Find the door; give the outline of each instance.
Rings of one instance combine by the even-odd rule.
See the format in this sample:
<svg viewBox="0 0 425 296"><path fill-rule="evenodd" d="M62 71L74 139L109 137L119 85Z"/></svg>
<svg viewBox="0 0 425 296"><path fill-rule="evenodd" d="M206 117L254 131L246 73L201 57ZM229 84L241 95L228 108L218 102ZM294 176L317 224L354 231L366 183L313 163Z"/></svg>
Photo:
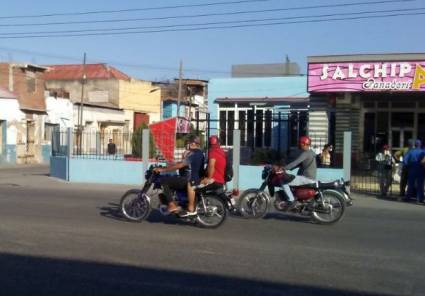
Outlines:
<svg viewBox="0 0 425 296"><path fill-rule="evenodd" d="M33 121L27 121L27 134L26 153L26 163L32 163L33 160L35 156L35 122Z"/></svg>
<svg viewBox="0 0 425 296"><path fill-rule="evenodd" d="M413 128L392 128L392 132L391 135L392 137L391 148L397 150L401 148L409 146L408 145L408 141L409 139L413 139Z"/></svg>
<svg viewBox="0 0 425 296"><path fill-rule="evenodd" d="M146 124L147 127L149 124L150 119L148 114L144 113L136 112L134 112L134 131L138 128L143 124Z"/></svg>

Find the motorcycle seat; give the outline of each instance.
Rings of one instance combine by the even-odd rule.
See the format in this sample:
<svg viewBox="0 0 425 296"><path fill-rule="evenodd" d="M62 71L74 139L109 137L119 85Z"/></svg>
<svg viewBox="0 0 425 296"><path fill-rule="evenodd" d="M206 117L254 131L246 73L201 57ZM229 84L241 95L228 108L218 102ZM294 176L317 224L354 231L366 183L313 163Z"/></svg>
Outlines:
<svg viewBox="0 0 425 296"><path fill-rule="evenodd" d="M319 188L324 189L335 189L339 187L338 183L334 181L332 182L320 182L319 180Z"/></svg>
<svg viewBox="0 0 425 296"><path fill-rule="evenodd" d="M295 186L291 186L291 188L295 189L299 188L310 189L316 189L318 188L316 183L312 183L310 184L306 184Z"/></svg>

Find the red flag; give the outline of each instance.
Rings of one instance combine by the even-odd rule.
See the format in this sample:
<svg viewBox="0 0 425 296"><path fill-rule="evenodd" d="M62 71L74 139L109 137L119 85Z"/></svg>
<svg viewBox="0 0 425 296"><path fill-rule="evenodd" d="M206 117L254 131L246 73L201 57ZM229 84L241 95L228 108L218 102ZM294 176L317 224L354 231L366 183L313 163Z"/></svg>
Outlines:
<svg viewBox="0 0 425 296"><path fill-rule="evenodd" d="M151 132L156 146L161 152L164 158L168 161L174 161L174 153L176 142L176 128L177 118L170 118L160 122L154 123L149 126Z"/></svg>

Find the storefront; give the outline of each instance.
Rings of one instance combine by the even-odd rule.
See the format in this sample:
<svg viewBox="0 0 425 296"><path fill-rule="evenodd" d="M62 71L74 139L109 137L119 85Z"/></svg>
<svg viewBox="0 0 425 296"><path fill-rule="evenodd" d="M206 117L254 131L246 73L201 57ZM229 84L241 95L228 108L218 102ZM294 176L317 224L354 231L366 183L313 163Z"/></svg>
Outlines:
<svg viewBox="0 0 425 296"><path fill-rule="evenodd" d="M333 56L317 56L308 58L308 90L312 98L326 104L329 112L335 114L334 122L328 121L328 127L333 126L329 131L329 137L335 139L336 153L341 152L343 132L348 130L353 132L353 156L357 158L373 156L385 144L389 144L394 151L406 146L408 139L420 139L425 140L425 54L386 54L384 55L355 55Z"/></svg>

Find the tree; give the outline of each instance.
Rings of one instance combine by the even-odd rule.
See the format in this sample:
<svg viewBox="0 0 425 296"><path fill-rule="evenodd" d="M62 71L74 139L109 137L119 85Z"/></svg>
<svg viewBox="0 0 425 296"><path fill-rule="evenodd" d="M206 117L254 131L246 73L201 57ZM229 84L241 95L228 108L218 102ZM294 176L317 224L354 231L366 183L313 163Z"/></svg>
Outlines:
<svg viewBox="0 0 425 296"><path fill-rule="evenodd" d="M142 158L143 150L143 130L148 128L148 127L144 122L140 127L135 130L132 137L132 152L133 156L140 158ZM156 154L156 149L154 141L151 133L150 132L149 141L149 157L153 158Z"/></svg>

